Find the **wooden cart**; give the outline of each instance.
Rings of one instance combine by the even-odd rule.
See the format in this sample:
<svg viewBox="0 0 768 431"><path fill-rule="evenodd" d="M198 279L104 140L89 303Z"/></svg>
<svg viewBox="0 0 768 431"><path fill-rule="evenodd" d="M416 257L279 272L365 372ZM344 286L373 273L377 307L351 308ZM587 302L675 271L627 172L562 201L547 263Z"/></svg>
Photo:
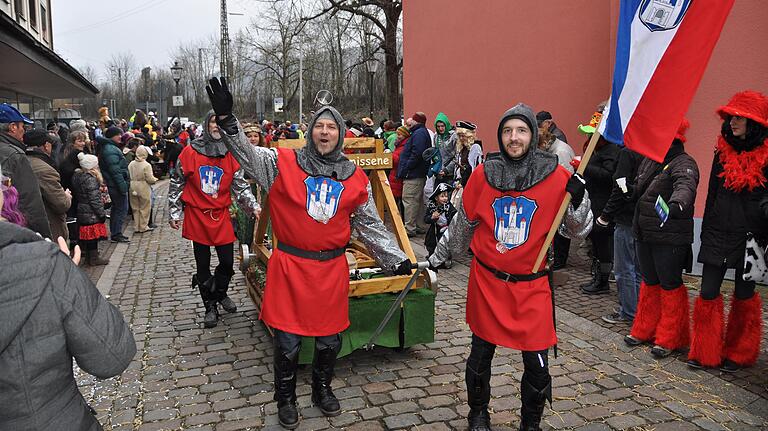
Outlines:
<svg viewBox="0 0 768 431"><path fill-rule="evenodd" d="M381 276L368 279L351 279L349 290L349 309L350 327L342 334L342 349L339 356L346 355L366 344L394 301L397 293L403 290L411 276ZM372 138L348 138L344 140L344 149L349 159L368 172L374 201L380 217L390 226L400 247L413 263L417 261L406 232L385 171L392 168L392 153L383 153L383 141ZM402 348L434 341L434 293L429 278L422 274L401 305L400 313L395 313L375 343L385 347ZM258 309L261 309L267 262L278 240L273 235L270 239L267 234L270 219L269 202L268 196L264 201L261 218L253 233L253 240L249 247L242 247L241 269L245 275L249 295ZM347 256L351 269L375 268L376 264L361 241L353 239L347 247ZM310 363L312 359L314 338L304 337L300 358L300 363ZM282 148L299 148L305 144L305 140L281 140L276 143Z"/></svg>

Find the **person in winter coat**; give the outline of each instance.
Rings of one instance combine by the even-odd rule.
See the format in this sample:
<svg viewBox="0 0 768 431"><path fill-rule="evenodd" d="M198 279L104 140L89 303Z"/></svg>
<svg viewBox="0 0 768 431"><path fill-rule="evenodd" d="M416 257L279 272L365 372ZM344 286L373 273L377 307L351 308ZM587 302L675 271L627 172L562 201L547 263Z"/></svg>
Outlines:
<svg viewBox="0 0 768 431"><path fill-rule="evenodd" d="M127 215L129 202L128 196L130 177L128 173L127 162L120 147L122 130L114 126L107 129L103 137L97 137L96 141L102 146L99 157L99 167L108 188L112 204L110 215L110 238L112 242L126 243L131 241L123 233L124 221Z"/></svg>
<svg viewBox="0 0 768 431"><path fill-rule="evenodd" d="M147 148L143 146L139 146L136 151L136 158L130 163L128 167L131 180L130 185L130 203L133 210L133 215L135 226L135 232L142 233L153 229L148 226L151 204L151 185L157 183L157 178L153 176L152 167L146 160L149 154Z"/></svg>
<svg viewBox="0 0 768 431"><path fill-rule="evenodd" d="M73 358L80 369L101 379L117 376L128 367L136 352L136 345L131 330L119 310L104 298L89 279L56 244L41 239L35 232L0 220L0 260L4 269L0 272L0 312L3 316L0 330L0 430L52 430L95 431L103 429L78 389L73 373Z"/></svg>
<svg viewBox="0 0 768 431"><path fill-rule="evenodd" d="M448 225L456 213L456 208L450 203L450 195L454 188L446 183L438 183L429 198L424 218L425 223L427 223L428 227L424 243L430 256L434 251L438 242L447 229ZM449 257L444 263L444 268L450 268L453 264Z"/></svg>
<svg viewBox="0 0 768 431"><path fill-rule="evenodd" d="M610 197L596 223L606 229L610 224L614 224L614 271L616 280L619 308L615 311L602 317L603 321L612 324L620 322L632 322L635 316L642 277L636 251L636 241L632 228L635 207L636 203L629 190L633 188L639 166L644 157L624 146L619 153L616 171L614 175L614 182Z"/></svg>
<svg viewBox="0 0 768 431"><path fill-rule="evenodd" d="M414 123L409 129L411 136L407 141L402 153L398 167L397 177L403 180L403 200L405 227L409 236L421 235L427 231L422 219L425 206L423 202L423 192L426 181L428 165L423 158L423 154L426 149L432 146L432 140L425 126L426 116L423 112L418 112L411 117Z"/></svg>
<svg viewBox="0 0 768 431"><path fill-rule="evenodd" d="M79 166L78 155L86 150L89 139L88 134L86 130L78 129L71 132L69 136L69 141L64 150L62 162L59 170L61 178L61 184L64 189L73 190L72 181L75 171ZM77 243L79 239L79 227L76 221L78 204L76 196L72 192L72 201L66 215L67 219L67 226L69 237L70 247L74 247Z"/></svg>
<svg viewBox="0 0 768 431"><path fill-rule="evenodd" d="M539 124L539 149L558 156L558 163L571 173L575 172L571 162L575 156L573 149L569 145L558 138L548 127L548 123L539 121L539 115L541 112L537 115L537 121ZM559 270L566 266L571 243L570 239L558 233L556 233L552 243L554 258L552 266L552 270ZM545 111L541 111L547 114L549 114Z"/></svg>
<svg viewBox="0 0 768 431"><path fill-rule="evenodd" d="M2 102L0 106L0 165L6 177L10 178L19 195L19 202L21 211L27 221L29 229L33 230L45 238L51 238L51 232L37 179L32 170L25 154L26 146L23 142L25 124L34 124L31 120L22 115L15 107Z"/></svg>
<svg viewBox="0 0 768 431"><path fill-rule="evenodd" d="M232 110L232 97L224 79L213 78L206 89L220 125L224 143L250 177L255 179L269 196L272 227L278 242L269 260L260 319L275 330L274 348L274 380L279 422L284 428L295 429L300 424L296 403L296 375L302 336L314 337L315 346L312 370L312 402L326 416L338 416L342 409L331 388L337 356L341 348L341 334L349 325L349 266L344 255L353 228L358 233L358 237L370 250L378 266L397 275L411 274L412 263L400 249L377 214L367 175L343 155L344 120L335 108L327 106L320 107L310 121L306 143L301 149L255 147L248 143Z"/></svg>
<svg viewBox="0 0 768 431"><path fill-rule="evenodd" d="M390 187L395 198L401 217L404 218L404 210L402 202L403 187L403 183L401 179L397 177L397 173L402 153L407 141L410 137L410 130L405 126L399 126L396 131L397 139L393 155L393 167L389 174L389 179Z"/></svg>
<svg viewBox="0 0 768 431"><path fill-rule="evenodd" d="M436 132L434 138L434 147L439 150L442 166L436 176L436 184L445 182L451 184L453 183L455 167L456 143L456 134L446 114L442 112L437 114L434 124Z"/></svg>
<svg viewBox="0 0 768 431"><path fill-rule="evenodd" d="M79 227L79 243L85 254L86 263L92 266L109 264L108 259L101 258L98 249L98 240L108 237L105 223L106 213L101 196L102 190L105 186L98 165L98 160L96 156L80 153L78 157L80 168L75 171L72 180L73 193L78 203L77 210L77 223Z"/></svg>
<svg viewBox="0 0 768 431"><path fill-rule="evenodd" d="M39 129L33 129L24 134L24 141L27 146L26 154L33 172L37 178L51 230L51 240L63 237L66 242L69 238L66 222L66 214L71 204L71 191L62 187L60 176L55 166L54 161L51 156L53 149L53 140L49 132Z"/></svg>
<svg viewBox="0 0 768 431"><path fill-rule="evenodd" d="M613 176L615 172L620 149L617 145L610 143L601 137L597 144L584 172L584 177L586 181L586 187L590 194L593 214L601 214L610 196L613 186ZM582 292L588 294L598 294L609 293L609 279L613 264L613 225L605 226L596 224L590 233L592 261L591 271L592 279L589 283L581 287ZM587 139L587 143L591 137L591 133Z"/></svg>
<svg viewBox="0 0 768 431"><path fill-rule="evenodd" d="M637 310L630 334L625 337L625 343L631 346L650 341L654 343L651 353L658 358L667 357L672 351L689 346L689 312L688 291L682 280L683 270L692 266L693 215L699 172L695 160L685 152L684 145L688 122L684 119L662 163L647 158L640 164L634 190L637 202L633 220L633 230L637 240L637 251L642 279Z"/></svg>
<svg viewBox="0 0 768 431"><path fill-rule="evenodd" d="M398 138L396 131L397 127L396 123L390 120L388 120L383 123L382 130L382 138L384 141L384 148L390 152L394 152Z"/></svg>
<svg viewBox="0 0 768 431"><path fill-rule="evenodd" d="M701 244L697 260L703 264L700 296L696 300L694 309L692 339L688 364L694 367L720 367L721 371L731 372L754 364L759 356L762 327L762 307L760 295L755 291L755 282L743 280L745 248L748 231L763 245L768 238L768 97L755 91L744 91L734 95L727 105L720 107L717 111L723 121L713 161L702 225ZM727 268L735 268L735 288L726 325L723 314L723 300L720 289Z"/></svg>
<svg viewBox="0 0 768 431"><path fill-rule="evenodd" d="M182 237L192 241L197 272L192 276L192 288L198 287L205 309L204 325L209 328L218 325L218 303L230 314L237 310L236 304L226 295L233 274L235 233L228 213L233 193L243 209L251 216L258 216L261 208L244 177L240 165L225 145L213 111L209 111L206 117L204 134L182 150L175 169L172 173L169 189L169 223L172 229L182 228ZM215 248L219 263L212 276L210 269L211 246Z"/></svg>
<svg viewBox="0 0 768 431"><path fill-rule="evenodd" d="M454 169L453 177L457 180L457 189L466 186L472 172L482 163L483 155L482 147L476 142L476 125L468 121L458 121L456 124L455 155L453 163Z"/></svg>
<svg viewBox="0 0 768 431"><path fill-rule="evenodd" d="M520 430L538 430L546 402L552 399L552 378L548 369L548 349L557 343L553 314L553 298L545 261L535 268L537 256L556 217L558 208L569 192L572 197L561 227L570 237L583 238L591 227L591 214L583 179L558 165L557 157L537 149L538 130L533 112L527 105L520 103L503 114L497 130L499 152L489 156L470 178L457 213L429 259L430 265L436 268L448 258L451 252L464 254L470 245L473 255L470 269L466 308L466 320L472 332L471 350L466 365L465 375L469 408L468 423L470 431L489 431L491 422L488 409L491 392L492 362L497 345L521 351L524 365L520 388L521 408Z"/></svg>

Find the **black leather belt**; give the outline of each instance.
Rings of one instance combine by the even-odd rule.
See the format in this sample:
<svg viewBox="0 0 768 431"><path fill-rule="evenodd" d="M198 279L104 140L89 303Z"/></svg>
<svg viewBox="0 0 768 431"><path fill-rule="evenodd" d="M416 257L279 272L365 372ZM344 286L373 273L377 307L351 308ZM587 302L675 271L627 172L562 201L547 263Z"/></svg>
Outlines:
<svg viewBox="0 0 768 431"><path fill-rule="evenodd" d="M325 261L333 259L344 254L347 248L345 247L330 250L318 251L310 251L291 246L279 240L277 244L277 249L286 253L300 257L320 261Z"/></svg>
<svg viewBox="0 0 768 431"><path fill-rule="evenodd" d="M502 280L506 282L512 282L531 281L548 275L549 271L546 270L528 274L512 274L501 271L490 266L479 260L475 254L475 260L483 267L490 272L497 278Z"/></svg>

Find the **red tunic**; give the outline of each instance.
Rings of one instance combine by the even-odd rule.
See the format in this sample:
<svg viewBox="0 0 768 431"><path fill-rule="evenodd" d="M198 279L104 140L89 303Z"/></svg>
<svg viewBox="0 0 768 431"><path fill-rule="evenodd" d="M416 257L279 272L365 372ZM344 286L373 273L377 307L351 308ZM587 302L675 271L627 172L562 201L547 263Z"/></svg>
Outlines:
<svg viewBox="0 0 768 431"><path fill-rule="evenodd" d="M566 169L558 165L555 171L535 186L523 192L501 192L487 183L482 165L471 176L463 194L463 203L468 219L479 221L470 245L475 257L471 264L466 309L466 319L473 333L494 344L525 351L543 350L556 344L557 339L554 327L551 292L547 276L532 281L508 282L499 279L478 263L477 258L487 265L510 274L530 274L538 254L565 195L565 186L571 175ZM538 269L543 271L545 263Z"/></svg>
<svg viewBox="0 0 768 431"><path fill-rule="evenodd" d="M228 209L231 203L230 187L235 173L241 167L229 151L224 157L208 157L196 151L191 145L183 148L178 159L180 161L185 179L185 185L181 199L185 203L184 212L184 222L182 226L182 236L195 242L210 246L225 245L235 241L235 236Z"/></svg>
<svg viewBox="0 0 768 431"><path fill-rule="evenodd" d="M323 251L346 247L351 237L350 215L368 199L367 187L368 179L359 167L352 176L343 181L336 181L327 177L307 175L298 164L294 150L278 149L277 167L279 172L269 192L269 199L272 227L278 241L307 251ZM325 261L319 261L300 257L274 249L268 264L261 319L270 326L294 334L309 336L323 336L339 333L349 326L348 312L349 272L347 261L344 255Z"/></svg>

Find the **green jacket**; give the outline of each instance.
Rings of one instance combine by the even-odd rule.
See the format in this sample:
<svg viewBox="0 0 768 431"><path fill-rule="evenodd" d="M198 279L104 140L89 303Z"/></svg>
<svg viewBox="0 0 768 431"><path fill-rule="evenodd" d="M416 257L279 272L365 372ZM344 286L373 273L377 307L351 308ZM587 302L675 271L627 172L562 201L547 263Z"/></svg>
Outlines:
<svg viewBox="0 0 768 431"><path fill-rule="evenodd" d="M382 136L385 142L384 145L385 149L389 149L390 152L394 152L394 151L396 144L397 136L396 131L386 131L384 132L383 132Z"/></svg>

